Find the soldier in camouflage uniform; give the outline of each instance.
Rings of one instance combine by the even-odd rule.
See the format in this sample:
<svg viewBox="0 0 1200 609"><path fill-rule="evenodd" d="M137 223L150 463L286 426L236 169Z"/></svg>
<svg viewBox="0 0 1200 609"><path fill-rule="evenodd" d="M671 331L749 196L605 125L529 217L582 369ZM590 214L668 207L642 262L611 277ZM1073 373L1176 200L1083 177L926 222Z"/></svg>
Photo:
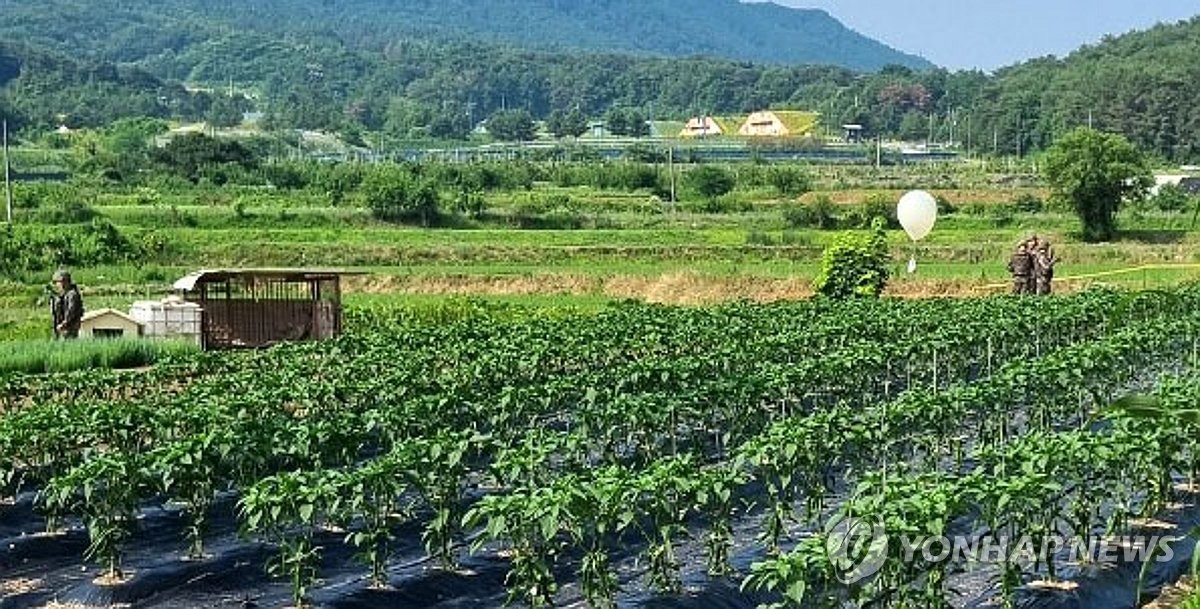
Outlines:
<svg viewBox="0 0 1200 609"><path fill-rule="evenodd" d="M1041 241L1037 249L1032 255L1035 287L1035 293L1042 296L1051 294L1054 270L1054 266L1059 260L1055 257L1048 241Z"/></svg>
<svg viewBox="0 0 1200 609"><path fill-rule="evenodd" d="M55 337L60 340L69 340L78 338L82 318L84 310L83 303L78 287L73 283L70 274L64 271L54 273L53 284L55 294L52 298L51 304Z"/></svg>
<svg viewBox="0 0 1200 609"><path fill-rule="evenodd" d="M1018 245L1017 249L1012 255L1008 264L1008 269L1013 277L1013 293L1017 295L1024 295L1032 292L1031 278L1031 274L1033 270L1033 260L1030 255L1028 248L1027 243L1023 242Z"/></svg>

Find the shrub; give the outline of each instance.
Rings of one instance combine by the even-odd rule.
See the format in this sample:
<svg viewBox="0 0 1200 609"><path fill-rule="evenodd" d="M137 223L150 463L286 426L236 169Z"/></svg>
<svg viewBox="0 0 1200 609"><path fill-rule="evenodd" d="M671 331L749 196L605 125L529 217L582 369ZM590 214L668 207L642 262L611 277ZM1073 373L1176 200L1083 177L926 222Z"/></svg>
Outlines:
<svg viewBox="0 0 1200 609"><path fill-rule="evenodd" d="M815 290L821 295L832 298L877 297L884 291L888 277L888 252L882 219L875 219L871 233L848 233L841 235L824 251L821 271L814 283Z"/></svg>
<svg viewBox="0 0 1200 609"><path fill-rule="evenodd" d="M1015 207L1011 205L998 204L991 207L989 216L994 227L999 228L1004 228L1012 225L1015 221Z"/></svg>
<svg viewBox="0 0 1200 609"><path fill-rule="evenodd" d="M700 202L696 202L685 204L684 209L693 212L713 214L720 214L744 212L751 210L751 203L733 195L727 195L711 199L706 199Z"/></svg>
<svg viewBox="0 0 1200 609"><path fill-rule="evenodd" d="M838 222L836 214L836 207L828 195L819 195L811 204L812 211L817 223L816 227L822 230L828 230L836 228Z"/></svg>
<svg viewBox="0 0 1200 609"><path fill-rule="evenodd" d="M888 196L880 193L876 193L868 196L863 205L863 228L871 227L877 218L882 220L887 228L899 228L899 223L896 211L896 203Z"/></svg>
<svg viewBox="0 0 1200 609"><path fill-rule="evenodd" d="M836 227L837 222L834 205L828 196L821 195L812 202L806 205L797 204L784 207L783 216L785 224L790 228L814 228L822 230L828 230Z"/></svg>
<svg viewBox="0 0 1200 609"><path fill-rule="evenodd" d="M1015 210L1023 213L1039 213L1043 211L1045 207L1044 201L1035 195L1028 193L1023 193L1014 200L1013 207Z"/></svg>
<svg viewBox="0 0 1200 609"><path fill-rule="evenodd" d="M730 172L720 167L711 165L704 165L687 173L685 178L688 185L702 198L712 201L732 191L735 186L735 179Z"/></svg>
<svg viewBox="0 0 1200 609"><path fill-rule="evenodd" d="M938 214L941 215L949 215L957 212L959 209L943 196L937 194L936 198Z"/></svg>
<svg viewBox="0 0 1200 609"><path fill-rule="evenodd" d="M373 218L388 222L417 222L426 227L436 220L439 212L438 192L430 182L419 177L404 168L379 168L368 176L363 183L362 190L366 205L370 208Z"/></svg>
<svg viewBox="0 0 1200 609"><path fill-rule="evenodd" d="M79 198L69 198L60 200L48 206L38 209L33 215L36 222L46 224L80 224L90 222L98 216L97 212L90 206Z"/></svg>
<svg viewBox="0 0 1200 609"><path fill-rule="evenodd" d="M24 273L49 271L59 267L94 266L104 264L117 264L132 261L142 262L145 253L139 245L130 242L110 222L96 218L90 225L48 226L18 226L0 230L0 260L5 261L0 267L0 274L12 277L19 277Z"/></svg>
<svg viewBox="0 0 1200 609"><path fill-rule="evenodd" d="M787 166L777 166L771 168L768 173L768 179L779 194L786 196L796 196L808 192L811 188L811 179L808 174L799 168Z"/></svg>
<svg viewBox="0 0 1200 609"><path fill-rule="evenodd" d="M1157 194L1149 200L1153 206L1159 210L1168 212L1181 211L1188 208L1192 205L1191 198L1188 193L1178 186L1170 184L1161 186Z"/></svg>
<svg viewBox="0 0 1200 609"><path fill-rule="evenodd" d="M255 168L257 161L252 152L240 143L236 141L213 138L202 134L188 134L171 139L163 148L155 150L153 154L154 160L165 169L190 180L195 183L205 176L215 183L222 183L228 180L228 174L224 172L235 167L251 170Z"/></svg>

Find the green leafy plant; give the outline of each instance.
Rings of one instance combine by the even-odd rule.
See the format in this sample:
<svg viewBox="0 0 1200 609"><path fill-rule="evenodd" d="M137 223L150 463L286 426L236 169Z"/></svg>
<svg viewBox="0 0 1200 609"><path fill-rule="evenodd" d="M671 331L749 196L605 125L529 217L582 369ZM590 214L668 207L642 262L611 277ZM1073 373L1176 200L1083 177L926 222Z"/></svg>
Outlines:
<svg viewBox="0 0 1200 609"><path fill-rule="evenodd" d="M840 236L824 251L821 270L814 282L814 288L818 293L831 298L842 298L880 295L886 286L888 275L888 252L881 221L877 221L871 233L866 235L847 233Z"/></svg>

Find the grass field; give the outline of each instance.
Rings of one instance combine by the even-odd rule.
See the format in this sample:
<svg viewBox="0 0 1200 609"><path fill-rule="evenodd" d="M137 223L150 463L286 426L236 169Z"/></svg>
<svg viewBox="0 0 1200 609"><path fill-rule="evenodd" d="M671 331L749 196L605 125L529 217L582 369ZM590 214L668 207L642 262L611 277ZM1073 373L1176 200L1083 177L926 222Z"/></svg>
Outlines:
<svg viewBox="0 0 1200 609"><path fill-rule="evenodd" d="M197 268L276 266L340 267L369 273L348 281L348 302L421 301L468 297L541 306L590 306L626 298L681 304L698 304L739 299L772 300L808 297L825 247L841 232L796 225L789 212L827 197L842 224L861 222L862 205L892 200L908 186L929 185L953 210L942 214L931 237L914 247L899 228L887 231L894 270L888 293L900 296L968 295L1003 292L1009 279L1004 265L1014 243L1035 232L1051 239L1060 258L1058 290L1077 291L1100 282L1143 290L1199 279L1200 241L1191 212L1162 212L1143 206L1121 212L1122 237L1114 243L1095 245L1079 242L1077 221L1071 213L1048 207L1037 212L1019 211L1016 201L1042 201L1047 194L1034 176L998 174L979 165L876 169L860 167L810 167L814 191L787 198L766 187L739 189L720 200L720 209L704 211L694 199L673 207L640 190L629 192L537 183L529 190L488 192L483 216L455 215L442 229L401 226L377 221L354 197L334 202L328 193L305 190L285 192L247 186L146 188L69 186L66 192L85 197L92 210L133 242L156 241L163 247L152 259L73 268L90 308L127 308L131 301L165 296L173 280ZM51 269L8 274L0 286L0 339L44 338L47 314L41 289ZM533 222L543 228L521 228L528 206L537 208ZM911 254L921 263L914 275L903 272ZM51 201L55 186L29 192ZM38 217L39 209L21 211L27 221Z"/></svg>
<svg viewBox="0 0 1200 609"><path fill-rule="evenodd" d="M154 341L138 339L129 339L94 341L85 340L65 341L42 340L33 340L0 342L0 374L11 373L37 374L63 372L96 368L107 369L130 369L151 365L167 355L190 353L198 350L196 344L176 341Z"/></svg>

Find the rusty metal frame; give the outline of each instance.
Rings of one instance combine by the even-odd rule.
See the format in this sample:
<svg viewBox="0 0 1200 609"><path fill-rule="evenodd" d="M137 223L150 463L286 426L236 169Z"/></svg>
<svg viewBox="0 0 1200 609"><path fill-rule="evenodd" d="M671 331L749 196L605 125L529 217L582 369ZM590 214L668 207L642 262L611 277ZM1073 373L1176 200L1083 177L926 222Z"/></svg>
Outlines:
<svg viewBox="0 0 1200 609"><path fill-rule="evenodd" d="M269 269L265 270L204 271L189 277L191 300L201 305L202 348L206 350L266 347L283 342L326 339L338 336L344 330L340 280L344 272Z"/></svg>

